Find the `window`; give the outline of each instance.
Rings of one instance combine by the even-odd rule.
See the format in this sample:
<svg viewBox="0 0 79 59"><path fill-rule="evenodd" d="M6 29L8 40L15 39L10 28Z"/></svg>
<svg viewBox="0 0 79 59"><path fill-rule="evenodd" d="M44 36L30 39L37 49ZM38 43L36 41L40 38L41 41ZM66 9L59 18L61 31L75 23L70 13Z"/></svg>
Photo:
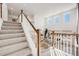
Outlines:
<svg viewBox="0 0 79 59"><path fill-rule="evenodd" d="M50 17L49 19L48 17L48 27L49 29L52 25L53 23L52 20L54 20Z"/></svg>
<svg viewBox="0 0 79 59"><path fill-rule="evenodd" d="M55 21L55 25L60 25L60 16L55 16L54 19Z"/></svg>
<svg viewBox="0 0 79 59"><path fill-rule="evenodd" d="M64 23L68 23L70 20L70 14L68 13L64 13Z"/></svg>

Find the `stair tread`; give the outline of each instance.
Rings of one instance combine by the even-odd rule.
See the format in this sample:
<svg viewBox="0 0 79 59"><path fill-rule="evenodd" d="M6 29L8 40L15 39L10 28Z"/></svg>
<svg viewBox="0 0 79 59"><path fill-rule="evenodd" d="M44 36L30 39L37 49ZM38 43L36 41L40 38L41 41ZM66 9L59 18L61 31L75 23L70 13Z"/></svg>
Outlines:
<svg viewBox="0 0 79 59"><path fill-rule="evenodd" d="M8 39L0 40L0 47L1 47L12 44L24 41L26 41L26 38L24 37L16 37L18 38L14 38Z"/></svg>
<svg viewBox="0 0 79 59"><path fill-rule="evenodd" d="M24 48L26 49L22 49L21 51L18 51L8 55L6 56L26 56L30 54L31 54L30 49L28 48Z"/></svg>
<svg viewBox="0 0 79 59"><path fill-rule="evenodd" d="M6 47L1 47L0 50L0 55L6 55L14 52L27 47L28 46L27 42L21 42L16 44L5 46Z"/></svg>

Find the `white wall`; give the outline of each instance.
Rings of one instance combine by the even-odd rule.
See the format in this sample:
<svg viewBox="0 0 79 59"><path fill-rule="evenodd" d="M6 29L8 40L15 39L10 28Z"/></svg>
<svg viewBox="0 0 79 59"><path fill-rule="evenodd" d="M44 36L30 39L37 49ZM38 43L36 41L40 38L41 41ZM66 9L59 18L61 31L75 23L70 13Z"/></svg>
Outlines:
<svg viewBox="0 0 79 59"><path fill-rule="evenodd" d="M4 21L8 21L8 11L7 4L3 3L2 6L2 18Z"/></svg>
<svg viewBox="0 0 79 59"><path fill-rule="evenodd" d="M34 24L35 28L43 30L44 28L44 19L45 17L41 15L35 15L34 18Z"/></svg>

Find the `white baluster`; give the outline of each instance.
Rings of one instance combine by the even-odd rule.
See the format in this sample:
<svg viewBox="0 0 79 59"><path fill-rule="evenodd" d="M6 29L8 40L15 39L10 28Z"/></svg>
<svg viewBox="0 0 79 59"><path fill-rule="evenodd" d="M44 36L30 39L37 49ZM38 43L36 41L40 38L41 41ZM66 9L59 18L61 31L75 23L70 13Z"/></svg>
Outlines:
<svg viewBox="0 0 79 59"><path fill-rule="evenodd" d="M73 43L71 44L73 44L72 48L74 48L72 50L74 51L72 51L74 56L76 56L76 47L77 43L76 40L76 36L74 36L72 37Z"/></svg>
<svg viewBox="0 0 79 59"><path fill-rule="evenodd" d="M57 38L57 49L59 49L58 42L58 34L56 40Z"/></svg>
<svg viewBox="0 0 79 59"><path fill-rule="evenodd" d="M66 40L67 37L65 35L65 53L66 51L66 42L67 38Z"/></svg>
<svg viewBox="0 0 79 59"><path fill-rule="evenodd" d="M62 50L62 35L60 35L60 50Z"/></svg>
<svg viewBox="0 0 79 59"><path fill-rule="evenodd" d="M55 45L57 49L57 35L55 35Z"/></svg>
<svg viewBox="0 0 79 59"><path fill-rule="evenodd" d="M75 50L75 57L76 55L76 36L74 36L75 38L74 45L75 47L74 46Z"/></svg>
<svg viewBox="0 0 79 59"><path fill-rule="evenodd" d="M68 37L69 37L67 34L67 38L66 45L67 43L66 48L67 51L66 51L68 54L68 39L69 41Z"/></svg>
<svg viewBox="0 0 79 59"><path fill-rule="evenodd" d="M60 46L59 41L59 34L58 37L58 50L59 48L59 44Z"/></svg>
<svg viewBox="0 0 79 59"><path fill-rule="evenodd" d="M60 48L60 34L59 37L59 41L58 39L59 45L59 50Z"/></svg>
<svg viewBox="0 0 79 59"><path fill-rule="evenodd" d="M65 36L63 36L63 50L65 53Z"/></svg>
<svg viewBox="0 0 79 59"><path fill-rule="evenodd" d="M70 54L72 54L72 36L70 36Z"/></svg>
<svg viewBox="0 0 79 59"><path fill-rule="evenodd" d="M62 34L62 51L64 51L64 39Z"/></svg>
<svg viewBox="0 0 79 59"><path fill-rule="evenodd" d="M66 35L65 40L65 52L67 52L67 45L68 35Z"/></svg>
<svg viewBox="0 0 79 59"><path fill-rule="evenodd" d="M69 35L68 38L68 47L67 51L68 49L68 54L70 54L70 42L71 40Z"/></svg>
<svg viewBox="0 0 79 59"><path fill-rule="evenodd" d="M55 38L56 42L55 43L57 49L57 35L55 35Z"/></svg>
<svg viewBox="0 0 79 59"><path fill-rule="evenodd" d="M70 39L68 37L68 54L70 53L70 49L69 51L70 45Z"/></svg>

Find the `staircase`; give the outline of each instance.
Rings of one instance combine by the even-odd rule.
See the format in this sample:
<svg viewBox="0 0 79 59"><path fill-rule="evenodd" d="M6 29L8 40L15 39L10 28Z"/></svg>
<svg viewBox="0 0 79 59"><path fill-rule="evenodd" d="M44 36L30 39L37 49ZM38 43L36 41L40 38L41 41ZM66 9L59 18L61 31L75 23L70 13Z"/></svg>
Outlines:
<svg viewBox="0 0 79 59"><path fill-rule="evenodd" d="M25 35L22 28L20 23L13 22L5 21L4 21L2 25L2 27L0 31L0 56L32 56L31 49L30 49L27 41L25 37Z"/></svg>

